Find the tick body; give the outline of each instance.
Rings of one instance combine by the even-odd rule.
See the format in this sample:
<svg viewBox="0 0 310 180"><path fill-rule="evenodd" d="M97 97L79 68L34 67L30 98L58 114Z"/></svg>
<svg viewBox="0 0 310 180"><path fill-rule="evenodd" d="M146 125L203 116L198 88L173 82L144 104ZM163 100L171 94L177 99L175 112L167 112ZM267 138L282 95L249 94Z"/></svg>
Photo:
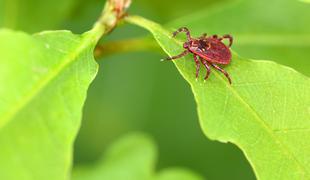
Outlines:
<svg viewBox="0 0 310 180"><path fill-rule="evenodd" d="M232 55L231 54L230 48L233 42L233 38L229 35L225 35L221 37L216 36L218 35L208 36L204 34L200 37L196 38L192 38L189 31L186 27L182 27L173 33L174 38L179 32L185 32L187 36L187 41L183 45L184 51L180 54L175 56L166 58L165 60L172 60L180 58L190 53L193 54L194 59L196 64L196 78L198 78L201 63L203 64L207 71L206 75L204 79L208 79L210 72L210 66L218 70L225 75L231 85L231 79L228 73L217 65L226 65L230 63ZM229 45L225 45L222 41L224 39L229 39Z"/></svg>

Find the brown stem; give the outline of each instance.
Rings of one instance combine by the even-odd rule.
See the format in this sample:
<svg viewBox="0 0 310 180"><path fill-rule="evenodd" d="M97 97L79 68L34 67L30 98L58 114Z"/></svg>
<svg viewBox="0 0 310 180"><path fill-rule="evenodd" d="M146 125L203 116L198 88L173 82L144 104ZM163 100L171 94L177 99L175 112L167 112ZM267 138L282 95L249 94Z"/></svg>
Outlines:
<svg viewBox="0 0 310 180"><path fill-rule="evenodd" d="M101 15L97 22L95 24L93 30L98 32L98 34L101 33L101 35L110 33L125 16L128 13L126 12L131 3L131 0L108 0L106 3Z"/></svg>

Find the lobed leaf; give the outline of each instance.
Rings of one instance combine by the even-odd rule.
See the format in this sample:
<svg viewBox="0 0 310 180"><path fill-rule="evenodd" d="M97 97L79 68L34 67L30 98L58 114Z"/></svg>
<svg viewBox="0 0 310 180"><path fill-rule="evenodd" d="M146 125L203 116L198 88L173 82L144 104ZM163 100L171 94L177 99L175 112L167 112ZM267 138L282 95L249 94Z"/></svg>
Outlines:
<svg viewBox="0 0 310 180"><path fill-rule="evenodd" d="M97 72L97 65L93 57L93 50L100 35L101 37L101 30L95 29L82 35L75 35L68 31L43 32L33 36L20 32L4 29L0 29L0 83L2 87L0 93L0 179L11 180L32 180L36 179L57 180L68 179L70 175L72 156L72 148L74 140L80 125L82 108L86 95L87 90L89 85L94 78Z"/></svg>
<svg viewBox="0 0 310 180"><path fill-rule="evenodd" d="M174 61L175 64L181 74L190 84L196 100L200 122L202 128L204 132L209 138L223 142L232 142L242 149L252 166L258 179L266 180L275 179L287 180L298 179L310 179L310 142L306 137L310 136L310 123L309 118L310 96L310 82L308 78L290 68L268 61L256 61L243 58L233 53L232 63L225 68L231 76L233 84L229 84L223 75L213 70L210 77L205 83L201 77L197 82L195 79L195 66L191 56ZM130 16L127 21L147 29L152 33L157 41L169 56L176 55L183 51L181 42L171 37L171 32L169 32L157 24L137 16ZM201 72L203 76L205 71Z"/></svg>

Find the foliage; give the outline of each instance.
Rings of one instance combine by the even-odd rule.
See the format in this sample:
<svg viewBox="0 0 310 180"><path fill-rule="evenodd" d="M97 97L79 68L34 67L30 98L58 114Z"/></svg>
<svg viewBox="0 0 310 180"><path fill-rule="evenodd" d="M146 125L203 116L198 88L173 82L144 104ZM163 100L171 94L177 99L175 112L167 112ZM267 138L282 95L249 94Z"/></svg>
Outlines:
<svg viewBox="0 0 310 180"><path fill-rule="evenodd" d="M45 32L32 36L19 32L3 29L0 33L1 75L0 83L6 87L0 90L1 103L0 108L0 167L1 171L0 175L0 179L67 179L70 169L72 158L72 146L80 124L82 106L86 97L86 92L97 71L97 66L93 58L92 54L95 42L92 32L79 36L66 31Z"/></svg>
<svg viewBox="0 0 310 180"><path fill-rule="evenodd" d="M243 0L222 5L221 9L215 8L202 10L189 16L180 18L169 24L170 26L177 27L185 25L192 29L195 34L199 35L207 30L209 34L224 34L228 33L233 34L235 40L233 49L242 55L252 58L273 60L281 64L287 65L296 69L307 75L310 74L309 68L310 64L307 59L310 55L308 50L310 47L310 26L308 22L310 16L309 5L298 1L282 0Z"/></svg>
<svg viewBox="0 0 310 180"><path fill-rule="evenodd" d="M233 80L233 85L229 85L226 80L218 73L214 71L207 83L203 82L202 80L196 81L193 72L195 72L195 65L190 56L185 59L174 61L181 74L191 85L198 107L198 112L200 119L200 123L206 135L212 139L218 140L224 142L232 142L238 145L245 153L252 164L257 175L261 179L299 179L310 178L307 171L310 167L307 165L310 150L306 139L302 140L302 137L309 136L308 107L307 103L300 103L304 100L310 100L310 82L308 78L293 70L268 61L257 61L249 60L240 57L234 52L231 65L226 68ZM171 38L171 34L156 24L139 17L129 17L128 21L143 27L151 31L158 42L167 53L172 56L182 51L182 43ZM295 108L288 108L288 105L294 105Z"/></svg>
<svg viewBox="0 0 310 180"><path fill-rule="evenodd" d="M72 166L74 170L72 179L109 179L196 180L203 178L188 170L181 168L169 168L173 166L186 166L211 179L254 179L250 169L240 151L232 146L209 141L202 134L214 140L236 144L243 152L251 165L258 179L309 179L309 143L306 138L309 134L309 107L310 103L309 78L288 67L270 61L253 59L271 59L279 63L295 68L303 74L309 75L308 63L310 41L308 20L310 16L307 1L266 1L244 0L222 1L181 0L177 3L160 0L135 1L129 14L139 13L160 21L174 20L164 27L138 16L129 16L126 21L146 28L154 35L156 42L149 38L133 37L143 35L143 31L133 26L120 27L126 8L122 6L124 0L108 0L98 21L91 27L95 18L100 14L101 0L82 1L78 0L53 1L49 0L42 2L34 0L19 1L0 0L0 26L5 28L0 29L0 82L2 86L0 92L0 179L70 179ZM234 84L229 85L224 76L214 70L207 82L202 81L206 70L201 71L199 81L195 80L195 66L191 56L174 61L177 69L191 87L194 97L171 63L161 63L157 61L145 61L145 59L160 59L158 55L151 53L159 50L157 43L170 56L182 52L182 39L171 38L171 31L181 26L187 26L195 37L204 32L220 35L230 33L235 37L232 63L224 67L231 75ZM105 150L108 143L120 135L135 130L145 131L155 137L159 150L147 135L141 134L127 135ZM99 70L92 54L97 44L95 55L106 60L99 63L102 68L89 91L87 90ZM65 30L57 31L44 31L33 35L25 34L61 27L83 33L78 35ZM84 121L75 146L75 162L73 162L73 146L83 117ZM158 150L160 155L157 164L159 172L154 169ZM199 121L198 126L194 103L196 99ZM125 53L126 55L106 57L117 53ZM150 53L126 53L146 50ZM100 38L110 35L97 45ZM101 160L98 160L104 150L106 152ZM92 161L90 165L83 165L87 161ZM86 99L88 93L85 109L83 106ZM139 59L132 62L128 59Z"/></svg>

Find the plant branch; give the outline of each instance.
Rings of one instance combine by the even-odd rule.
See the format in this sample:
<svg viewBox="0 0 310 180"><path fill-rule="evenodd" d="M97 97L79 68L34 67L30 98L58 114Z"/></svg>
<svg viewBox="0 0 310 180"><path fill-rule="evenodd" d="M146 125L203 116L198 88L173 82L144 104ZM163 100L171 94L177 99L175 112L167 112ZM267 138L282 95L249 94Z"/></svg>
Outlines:
<svg viewBox="0 0 310 180"><path fill-rule="evenodd" d="M126 12L129 7L131 3L131 0L107 0L107 1L101 15L95 24L91 32L95 37L96 41L100 39L102 35L110 33L117 25L126 15L127 14Z"/></svg>
<svg viewBox="0 0 310 180"><path fill-rule="evenodd" d="M110 42L109 42L105 44L97 45L97 46L95 50L95 55L96 59L98 59L105 56L113 55L113 54L129 52L146 51L153 50L160 51L161 49L158 45L153 39L147 37L143 37L141 38L129 39L125 40Z"/></svg>

